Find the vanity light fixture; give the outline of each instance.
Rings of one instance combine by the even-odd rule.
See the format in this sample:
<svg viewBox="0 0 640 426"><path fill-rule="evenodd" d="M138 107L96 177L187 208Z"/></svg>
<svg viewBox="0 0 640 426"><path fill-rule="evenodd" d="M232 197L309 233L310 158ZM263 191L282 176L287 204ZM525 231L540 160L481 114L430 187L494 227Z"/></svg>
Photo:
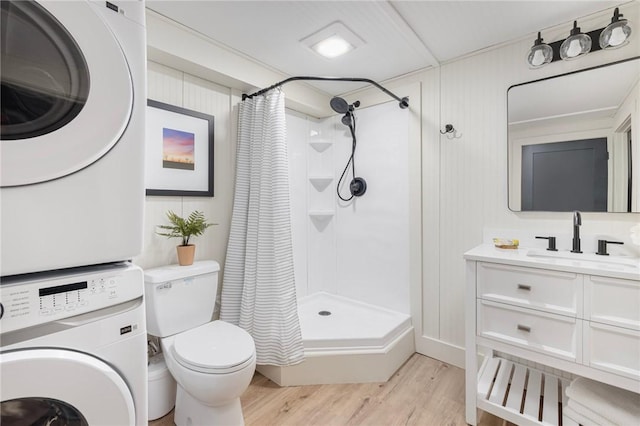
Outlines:
<svg viewBox="0 0 640 426"><path fill-rule="evenodd" d="M537 38L527 54L527 63L531 69L537 69L549 63L559 60L573 60L591 52L614 49L628 44L632 30L627 19L622 19L623 15L619 12L619 8L615 8L610 24L606 27L593 30L586 33L582 33L575 20L568 38L545 44L539 31Z"/></svg>
<svg viewBox="0 0 640 426"><path fill-rule="evenodd" d="M631 32L631 28L626 19L620 19L623 15L619 13L619 8L615 8L611 22L601 33L599 39L599 44L602 49L614 49L622 46L628 43Z"/></svg>
<svg viewBox="0 0 640 426"><path fill-rule="evenodd" d="M543 66L551 62L553 58L553 50L548 44L544 43L540 32L538 32L538 36L533 45L528 53L527 57L527 61L530 67L535 69Z"/></svg>
<svg viewBox="0 0 640 426"><path fill-rule="evenodd" d="M577 21L574 21L574 25L568 38L563 41L560 47L560 57L564 60L571 60L579 57L591 51L592 41L590 36L581 32L580 27L577 26Z"/></svg>

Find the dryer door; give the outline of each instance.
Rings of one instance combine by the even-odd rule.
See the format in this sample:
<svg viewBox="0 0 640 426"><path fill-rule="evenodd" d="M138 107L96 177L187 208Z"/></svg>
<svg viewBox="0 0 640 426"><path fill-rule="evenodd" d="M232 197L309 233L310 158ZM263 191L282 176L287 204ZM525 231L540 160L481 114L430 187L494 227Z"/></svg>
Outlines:
<svg viewBox="0 0 640 426"><path fill-rule="evenodd" d="M101 158L118 142L130 119L133 99L133 88L128 65L118 42L107 24L100 16L97 7L105 7L103 2L93 5L87 1L67 2L2 1L1 6L1 108L0 183L1 187L18 186L47 181L73 173L90 165Z"/></svg>
<svg viewBox="0 0 640 426"><path fill-rule="evenodd" d="M95 357L78 352L60 349L27 349L0 353L0 371L2 379L0 383L1 407L1 415L0 424L9 425L62 424L72 426L102 425L106 426L121 425L134 425L135 415L133 397L124 380L112 367ZM56 417L58 422L52 422Z"/></svg>

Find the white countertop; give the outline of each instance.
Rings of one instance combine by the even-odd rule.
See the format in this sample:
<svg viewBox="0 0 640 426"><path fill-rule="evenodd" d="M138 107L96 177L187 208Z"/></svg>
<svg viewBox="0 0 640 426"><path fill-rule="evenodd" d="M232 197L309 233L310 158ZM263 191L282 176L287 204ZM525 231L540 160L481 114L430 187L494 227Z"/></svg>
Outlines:
<svg viewBox="0 0 640 426"><path fill-rule="evenodd" d="M566 251L551 252L546 250L521 247L517 249L500 249L491 244L483 244L466 252L463 257L468 260L489 262L569 272L634 280L640 280L640 259L636 258L620 256L599 256L592 253L577 254Z"/></svg>

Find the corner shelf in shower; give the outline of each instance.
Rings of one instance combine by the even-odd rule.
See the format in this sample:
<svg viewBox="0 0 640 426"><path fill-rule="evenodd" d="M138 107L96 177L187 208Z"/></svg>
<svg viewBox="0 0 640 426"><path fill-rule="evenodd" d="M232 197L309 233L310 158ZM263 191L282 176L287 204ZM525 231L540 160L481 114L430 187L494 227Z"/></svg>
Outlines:
<svg viewBox="0 0 640 426"><path fill-rule="evenodd" d="M334 212L329 210L313 210L308 213L311 220L318 231L323 231L327 226L331 220L334 215Z"/></svg>
<svg viewBox="0 0 640 426"><path fill-rule="evenodd" d="M315 176L313 177L309 177L309 181L318 192L321 192L325 190L333 180L333 177L329 176Z"/></svg>
<svg viewBox="0 0 640 426"><path fill-rule="evenodd" d="M332 144L332 142L331 141L323 140L319 140L315 141L309 142L309 144L313 149L319 153L321 153L328 149Z"/></svg>

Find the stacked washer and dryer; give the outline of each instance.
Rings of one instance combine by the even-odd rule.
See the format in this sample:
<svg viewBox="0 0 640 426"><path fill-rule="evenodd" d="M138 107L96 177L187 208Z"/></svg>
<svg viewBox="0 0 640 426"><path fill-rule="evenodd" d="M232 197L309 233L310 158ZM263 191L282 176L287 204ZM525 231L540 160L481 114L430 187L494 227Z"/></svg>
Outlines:
<svg viewBox="0 0 640 426"><path fill-rule="evenodd" d="M38 1L1 1L1 86L2 95L0 159L0 387L2 424L52 424L77 425L147 425L147 349L142 270L127 261L141 252L144 194L144 118L146 102L146 48L144 1L101 1L86 0L74 2Z"/></svg>

